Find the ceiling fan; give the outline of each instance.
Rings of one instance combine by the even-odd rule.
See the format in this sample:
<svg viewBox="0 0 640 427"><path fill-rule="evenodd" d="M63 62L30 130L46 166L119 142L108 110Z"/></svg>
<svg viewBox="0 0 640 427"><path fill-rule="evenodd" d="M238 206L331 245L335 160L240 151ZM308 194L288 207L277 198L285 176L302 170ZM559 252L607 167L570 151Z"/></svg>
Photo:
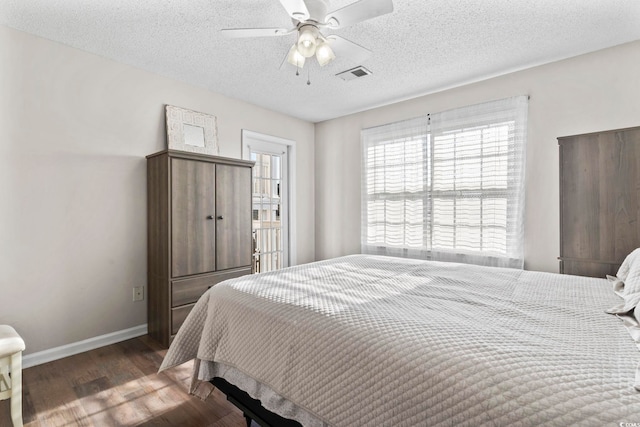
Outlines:
<svg viewBox="0 0 640 427"><path fill-rule="evenodd" d="M393 0L360 0L334 11L327 13L328 7L328 0L279 0L293 21L293 28L248 28L226 29L220 30L224 36L232 38L282 36L297 32L297 40L290 49L281 66L287 62L299 68L304 67L305 61L315 55L319 65L324 66L332 61L337 53L349 57L367 56L372 52L367 49L337 35L324 36L320 31L326 29L340 29L393 11Z"/></svg>

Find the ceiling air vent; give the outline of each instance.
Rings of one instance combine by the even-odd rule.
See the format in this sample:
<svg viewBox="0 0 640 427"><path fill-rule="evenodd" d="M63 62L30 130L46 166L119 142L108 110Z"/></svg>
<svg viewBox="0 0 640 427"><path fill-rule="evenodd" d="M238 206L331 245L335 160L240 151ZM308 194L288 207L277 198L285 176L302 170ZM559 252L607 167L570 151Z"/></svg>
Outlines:
<svg viewBox="0 0 640 427"><path fill-rule="evenodd" d="M347 70L335 75L346 81L347 81L362 77L372 74L373 73L361 65L352 69Z"/></svg>

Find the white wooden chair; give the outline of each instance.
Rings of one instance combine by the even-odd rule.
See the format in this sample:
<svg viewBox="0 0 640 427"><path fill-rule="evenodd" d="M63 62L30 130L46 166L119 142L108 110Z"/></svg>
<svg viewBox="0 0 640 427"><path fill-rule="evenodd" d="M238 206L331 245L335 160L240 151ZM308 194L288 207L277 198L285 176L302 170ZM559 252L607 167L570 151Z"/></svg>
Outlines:
<svg viewBox="0 0 640 427"><path fill-rule="evenodd" d="M0 325L0 400L11 399L10 403L11 407L11 416L14 427L23 426L22 411L22 352L25 348L25 343L18 333L11 326L5 325Z"/></svg>

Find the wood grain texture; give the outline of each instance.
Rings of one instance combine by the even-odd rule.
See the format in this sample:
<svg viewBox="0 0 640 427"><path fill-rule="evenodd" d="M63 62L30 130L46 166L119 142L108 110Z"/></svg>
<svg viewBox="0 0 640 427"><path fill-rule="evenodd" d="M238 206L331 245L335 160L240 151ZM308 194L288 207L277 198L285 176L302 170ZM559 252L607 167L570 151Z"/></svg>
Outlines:
<svg viewBox="0 0 640 427"><path fill-rule="evenodd" d="M170 260L169 245L170 204L169 177L169 159L165 156L151 158L147 160L147 231L148 250L147 255L147 312L149 333L160 341L168 343L170 315L168 302L166 296L167 290L166 286L169 276L169 264Z"/></svg>
<svg viewBox="0 0 640 427"><path fill-rule="evenodd" d="M149 159L160 156L168 157L213 162L219 164L225 164L248 167L253 167L255 163L254 161L239 159L217 156L195 153L191 153L175 150L163 150L145 157Z"/></svg>
<svg viewBox="0 0 640 427"><path fill-rule="evenodd" d="M251 236L251 168L254 162L166 150L147 157L148 171L148 321L150 336L167 346L178 329L188 310L174 310L186 304L192 304L208 287L209 275L215 275L219 269L243 268L242 275L251 272L252 241ZM216 220L217 214L226 216L224 222ZM219 227L224 227L221 239L217 238ZM211 283L219 282L218 276L210 276ZM179 284L174 293L173 284ZM222 176L218 180L218 167ZM217 264L220 259L223 263L222 267Z"/></svg>
<svg viewBox="0 0 640 427"><path fill-rule="evenodd" d="M208 289L216 284L229 279L249 274L251 274L251 268L241 268L207 275L172 281L171 291L172 293L172 307L176 307L182 305L196 302L199 297Z"/></svg>
<svg viewBox="0 0 640 427"><path fill-rule="evenodd" d="M216 230L215 215L216 165L208 162L186 160L182 159L171 159L171 209L172 217L171 221L172 239L171 249L172 259L172 277L178 277L215 271Z"/></svg>
<svg viewBox="0 0 640 427"><path fill-rule="evenodd" d="M252 175L251 168L217 164L216 169L216 181L217 251L217 269L222 270L252 265L252 235L251 231L252 225L251 187Z"/></svg>
<svg viewBox="0 0 640 427"><path fill-rule="evenodd" d="M148 220L147 224L148 228L148 256L150 261L148 265L148 273L160 277L165 276L168 269L169 255L169 243L165 236L169 229L169 208L170 204L169 199L170 195L168 186L169 178L169 160L165 157L155 157L147 161L147 200Z"/></svg>
<svg viewBox="0 0 640 427"><path fill-rule="evenodd" d="M187 316L194 307L195 303L191 303L193 304L189 304L174 308L172 308L171 313L172 318L171 323L172 328L171 329L171 334L175 335L184 322Z"/></svg>
<svg viewBox="0 0 640 427"><path fill-rule="evenodd" d="M560 156L560 218L561 240L560 256L562 273L599 277L615 273L626 256L634 249L640 246L639 212L640 208L638 193L640 189L640 127L559 138Z"/></svg>
<svg viewBox="0 0 640 427"><path fill-rule="evenodd" d="M161 343L168 347L171 334L170 327L171 321L170 300L168 296L168 287L170 282L167 277L149 276L147 279L147 286L148 290L147 294L148 308L147 317L148 331L149 335L153 337Z"/></svg>
<svg viewBox="0 0 640 427"><path fill-rule="evenodd" d="M192 362L156 374L165 352L154 340L144 336L23 370L23 390L24 394L23 417L26 426L34 427L83 426L183 426L246 427L242 413L226 400L225 396L216 389L205 402L188 394L188 385L191 374ZM0 426L11 426L9 401L1 401L0 406Z"/></svg>

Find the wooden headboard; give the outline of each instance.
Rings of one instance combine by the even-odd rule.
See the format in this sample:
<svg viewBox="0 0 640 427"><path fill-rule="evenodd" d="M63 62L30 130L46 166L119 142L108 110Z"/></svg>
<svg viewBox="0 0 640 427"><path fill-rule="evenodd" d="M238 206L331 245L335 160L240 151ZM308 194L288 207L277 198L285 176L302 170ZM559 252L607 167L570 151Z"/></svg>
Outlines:
<svg viewBox="0 0 640 427"><path fill-rule="evenodd" d="M607 274L615 275L624 258L634 249L640 246L640 127L622 129L558 138L560 161L560 273L597 277L603 277Z"/></svg>

